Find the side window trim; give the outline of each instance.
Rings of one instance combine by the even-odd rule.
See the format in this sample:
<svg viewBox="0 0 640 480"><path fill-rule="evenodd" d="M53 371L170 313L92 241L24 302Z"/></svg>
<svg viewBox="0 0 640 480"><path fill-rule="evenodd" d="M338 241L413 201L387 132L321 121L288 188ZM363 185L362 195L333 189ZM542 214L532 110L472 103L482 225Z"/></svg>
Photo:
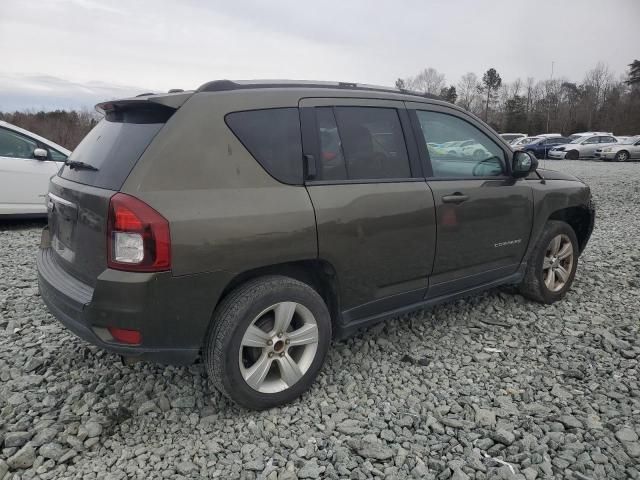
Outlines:
<svg viewBox="0 0 640 480"><path fill-rule="evenodd" d="M397 113L409 164L410 177L388 178L328 180L309 178L305 169L305 184L314 185L353 184L386 183L393 183L423 181L422 165L419 150L419 144L416 140L411 127L411 122L406 109L400 101L398 105L377 104L376 100L368 99L359 99L351 103L348 98L333 99L329 98L321 98L309 106L301 104L300 113L302 136L302 149L304 157L312 156L316 166L316 171L320 171L319 163L321 158L320 133L317 123L316 108L331 108L335 117L335 107L364 107L394 109Z"/></svg>
<svg viewBox="0 0 640 480"><path fill-rule="evenodd" d="M476 122L457 111L449 108L426 104L422 105L407 102L407 108L413 127L415 137L418 144L418 148L423 159L423 168L425 172L425 179L429 181L462 180L479 180L486 179L501 180L511 178L511 168L509 160L514 152L506 150L502 144L494 138L496 136L486 129L483 125ZM503 152L504 156L501 161L502 167L502 175L496 176L479 176L457 177L438 177L434 176L430 157L424 141L417 141L423 134L417 114L417 111L423 111L450 115L469 124L481 132L499 148Z"/></svg>

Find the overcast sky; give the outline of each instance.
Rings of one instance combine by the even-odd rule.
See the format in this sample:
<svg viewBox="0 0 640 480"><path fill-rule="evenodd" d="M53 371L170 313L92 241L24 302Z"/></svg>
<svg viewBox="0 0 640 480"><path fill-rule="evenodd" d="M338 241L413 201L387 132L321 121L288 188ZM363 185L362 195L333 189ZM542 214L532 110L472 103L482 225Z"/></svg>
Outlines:
<svg viewBox="0 0 640 480"><path fill-rule="evenodd" d="M600 60L618 75L624 74L629 63L640 56L640 0L397 0L393 1L337 0L309 2L302 0L229 0L225 1L183 0L0 0L0 110L91 106L99 100L149 91L162 91L171 88L195 88L208 80L272 78L339 80L392 86L396 78L412 75L429 66L446 74L447 83L455 84L463 73L473 71L480 75L490 67L495 67L505 81L527 77L548 78L552 61L556 62L554 77L565 77L577 81Z"/></svg>

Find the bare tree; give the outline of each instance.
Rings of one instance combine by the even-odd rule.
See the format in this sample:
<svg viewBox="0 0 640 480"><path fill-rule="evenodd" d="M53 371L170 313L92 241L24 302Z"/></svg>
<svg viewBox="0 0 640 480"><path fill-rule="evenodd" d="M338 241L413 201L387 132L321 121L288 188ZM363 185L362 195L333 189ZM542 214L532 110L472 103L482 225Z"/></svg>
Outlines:
<svg viewBox="0 0 640 480"><path fill-rule="evenodd" d="M457 93L458 95L457 104L463 108L471 111L477 95L478 78L474 72L469 72L463 75L457 85Z"/></svg>
<svg viewBox="0 0 640 480"><path fill-rule="evenodd" d="M445 75L438 72L435 68L429 67L418 73L415 77L406 79L406 83L410 89L423 93L426 93L435 95L439 95L441 91L445 86Z"/></svg>

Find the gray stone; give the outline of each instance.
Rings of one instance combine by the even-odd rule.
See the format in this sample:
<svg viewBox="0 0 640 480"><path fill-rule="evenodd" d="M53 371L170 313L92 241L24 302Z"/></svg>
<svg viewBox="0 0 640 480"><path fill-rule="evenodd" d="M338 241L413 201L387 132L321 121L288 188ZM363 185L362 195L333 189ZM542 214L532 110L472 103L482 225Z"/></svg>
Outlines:
<svg viewBox="0 0 640 480"><path fill-rule="evenodd" d="M185 396L176 398L171 401L171 405L173 408L190 409L195 407L196 400L194 396Z"/></svg>
<svg viewBox="0 0 640 480"><path fill-rule="evenodd" d="M144 415L153 411L157 411L158 409L157 405L156 404L153 400L149 400L142 403L138 408L138 412L137 410L138 415Z"/></svg>
<svg viewBox="0 0 640 480"><path fill-rule="evenodd" d="M583 426L581 421L576 418L572 415L562 415L562 416L558 418L558 421L568 428L582 428Z"/></svg>
<svg viewBox="0 0 640 480"><path fill-rule="evenodd" d="M85 426L87 433L88 438L90 438L99 437L102 433L103 430L102 425L96 422L90 421L85 424Z"/></svg>
<svg viewBox="0 0 640 480"><path fill-rule="evenodd" d="M491 438L495 441L508 446L512 444L515 440L515 435L511 432L504 429L498 429L492 433Z"/></svg>
<svg viewBox="0 0 640 480"><path fill-rule="evenodd" d="M365 431L360 425L359 421L351 419L348 419L336 425L336 430L341 433L349 435L356 435L361 434Z"/></svg>
<svg viewBox="0 0 640 480"><path fill-rule="evenodd" d="M316 460L314 459L304 463L304 465L298 470L297 474L298 478L303 479L319 479L326 468L318 465Z"/></svg>
<svg viewBox="0 0 640 480"><path fill-rule="evenodd" d="M11 469L24 469L28 468L32 466L36 458L36 453L34 449L31 445L27 444L19 450L7 460L7 463Z"/></svg>
<svg viewBox="0 0 640 480"><path fill-rule="evenodd" d="M67 450L57 443L49 443L40 447L38 452L42 457L56 461L57 461L65 454Z"/></svg>
<svg viewBox="0 0 640 480"><path fill-rule="evenodd" d="M197 466L193 463L190 461L181 461L183 462L179 462L176 466L176 469L180 474L185 475L189 475L198 470Z"/></svg>
<svg viewBox="0 0 640 480"><path fill-rule="evenodd" d="M31 440L31 445L37 448L41 446L54 440L58 433L56 429L51 427L47 427L40 430L36 432L35 436Z"/></svg>
<svg viewBox="0 0 640 480"><path fill-rule="evenodd" d="M5 436L4 442L5 448L12 447L20 447L24 445L29 441L33 434L29 432L8 432Z"/></svg>
<svg viewBox="0 0 640 480"><path fill-rule="evenodd" d="M480 408L475 408L475 421L477 425L488 427L494 427L496 424L496 413L492 410Z"/></svg>
<svg viewBox="0 0 640 480"><path fill-rule="evenodd" d="M367 458L378 460L388 460L394 456L393 450L381 442L367 441L363 441L357 450L362 457Z"/></svg>
<svg viewBox="0 0 640 480"><path fill-rule="evenodd" d="M632 428L628 427L624 427L616 431L615 435L618 440L623 443L626 442L633 442L638 440L638 436Z"/></svg>

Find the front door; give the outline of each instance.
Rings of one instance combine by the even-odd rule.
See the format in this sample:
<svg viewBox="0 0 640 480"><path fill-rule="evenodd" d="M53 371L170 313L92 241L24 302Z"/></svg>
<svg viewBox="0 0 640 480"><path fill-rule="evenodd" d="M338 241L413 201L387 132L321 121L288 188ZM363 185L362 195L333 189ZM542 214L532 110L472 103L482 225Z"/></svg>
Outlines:
<svg viewBox="0 0 640 480"><path fill-rule="evenodd" d="M435 213L433 197L422 176L421 166L409 120L403 103L393 100L323 99L302 99L301 104L304 148L307 160L312 162L306 185L315 210L317 225L319 257L335 269L339 286L343 320L348 322L421 301L426 291L435 251Z"/></svg>
<svg viewBox="0 0 640 480"><path fill-rule="evenodd" d="M34 158L34 150L39 147L35 141L25 136L7 129L0 128L0 176L2 183L0 190L0 214L41 214L46 213L46 203L45 199L50 177L56 174L60 164L47 160L39 160Z"/></svg>
<svg viewBox="0 0 640 480"><path fill-rule="evenodd" d="M533 218L532 190L524 179L517 180L508 175L507 161L512 154L493 133L465 114L446 107L430 106L428 111L423 105L417 104L411 114L423 154L428 160L427 182L433 192L437 217L437 237L436 256L427 297L432 298L500 280L517 271L528 244ZM448 144L460 141L470 142L472 146L464 149L449 149Z"/></svg>

